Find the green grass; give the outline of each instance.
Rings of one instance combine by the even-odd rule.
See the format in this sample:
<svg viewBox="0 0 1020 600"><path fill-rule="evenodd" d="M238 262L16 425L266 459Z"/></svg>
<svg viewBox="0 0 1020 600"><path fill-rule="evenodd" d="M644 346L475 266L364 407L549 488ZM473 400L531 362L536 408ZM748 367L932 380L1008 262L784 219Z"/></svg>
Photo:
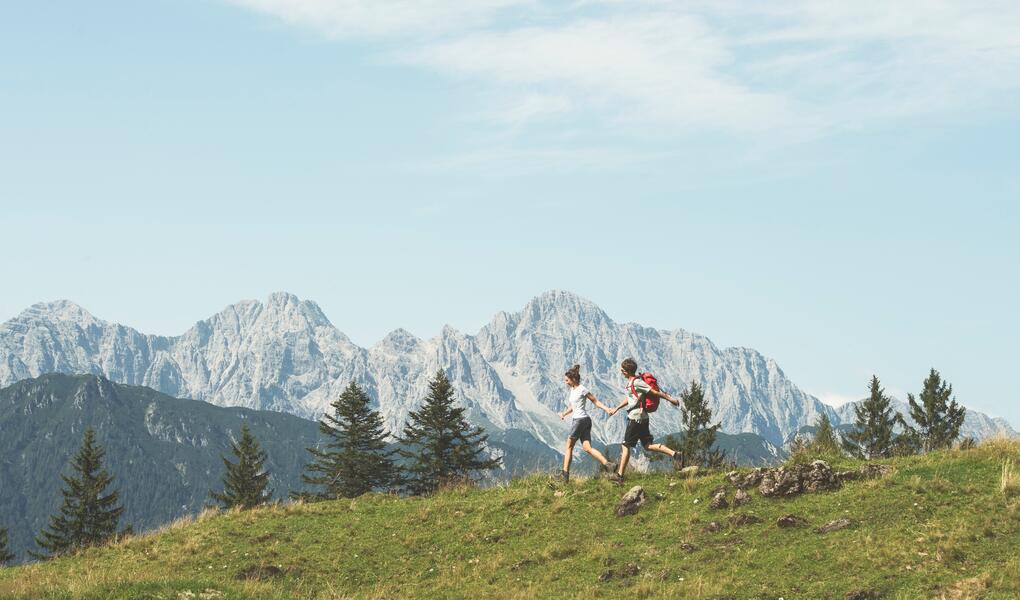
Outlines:
<svg viewBox="0 0 1020 600"><path fill-rule="evenodd" d="M0 570L0 597L133 598L454 598L469 597L542 598L559 596L721 598L845 598L851 592L870 592L888 598L1019 598L1020 588L1020 500L1002 492L1004 461L1020 459L1020 443L999 441L973 449L892 460L896 472L883 479L850 483L841 490L784 500L765 499L753 492L751 504L729 512L708 509L709 493L724 481L720 474L682 481L667 475L634 476L626 484L645 486L650 500L636 517L615 518L612 508L625 490L602 480L575 481L563 487L547 477L530 477L498 488L449 490L431 498L364 497L353 501L287 505L246 512L211 513L111 546L44 563ZM819 535L813 528L844 516L854 521L850 529ZM760 517L763 522L733 529L727 524L730 514L747 512ZM776 518L789 513L805 518L808 527L777 529ZM641 565L639 574L599 581L602 573L626 571L628 562ZM241 580L238 574L263 568L264 581ZM704 531L710 520L723 524L718 533Z"/></svg>

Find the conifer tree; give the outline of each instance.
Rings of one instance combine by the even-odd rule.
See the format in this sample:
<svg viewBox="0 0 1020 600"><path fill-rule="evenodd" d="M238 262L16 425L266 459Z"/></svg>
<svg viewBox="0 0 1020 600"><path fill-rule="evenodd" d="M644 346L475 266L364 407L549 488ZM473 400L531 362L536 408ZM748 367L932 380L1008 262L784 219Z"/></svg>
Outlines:
<svg viewBox="0 0 1020 600"><path fill-rule="evenodd" d="M965 417L966 409L958 404L952 396L952 386L943 381L938 371L933 368L923 383L923 388L918 399L908 393L908 401L910 408L910 416L917 426L908 428L908 434L915 438L924 452L951 447L958 436Z"/></svg>
<svg viewBox="0 0 1020 600"><path fill-rule="evenodd" d="M8 530L5 528L0 528L0 567L12 561L15 557L13 553L11 553L8 544Z"/></svg>
<svg viewBox="0 0 1020 600"><path fill-rule="evenodd" d="M231 442L232 452L237 459L236 464L225 457L221 457L225 467L223 479L224 489L222 493L212 492L209 495L227 509L237 507L249 509L268 503L272 496L272 491L268 488L269 474L265 467L267 456L248 427L247 423L242 423L239 442Z"/></svg>
<svg viewBox="0 0 1020 600"><path fill-rule="evenodd" d="M465 409L454 405L454 391L444 372L440 370L429 384L429 392L420 408L410 414L400 440L404 448L399 451L400 455L409 460L409 465L405 467L408 475L407 488L411 494L428 494L445 485L462 481L470 481L473 474L500 466L500 458L486 458L484 446L488 439L482 428L470 426L464 415Z"/></svg>
<svg viewBox="0 0 1020 600"><path fill-rule="evenodd" d="M369 408L370 399L356 383L351 382L336 401L332 402L333 414L324 414L320 422L320 432L329 438L325 449L307 448L314 460L305 466L306 473L302 475L303 482L320 487L319 491L314 493L292 493L292 497L319 499L353 498L372 491L392 489L400 483L400 471L393 459L394 452L386 449L387 434L380 413Z"/></svg>
<svg viewBox="0 0 1020 600"><path fill-rule="evenodd" d="M720 424L710 425L712 412L704 395L703 389L698 382L692 381L688 389L681 393L681 411L683 440L680 447L686 464L695 465L710 466L709 462L719 462L724 460L724 454L713 454L712 449Z"/></svg>
<svg viewBox="0 0 1020 600"><path fill-rule="evenodd" d="M82 446L71 463L76 476L61 476L66 486L62 489L63 503L58 514L51 516L48 530L44 529L35 541L46 553L29 552L35 558L46 559L72 552L78 549L103 543L117 535L117 524L125 508L118 506L118 491L104 492L114 479L101 465L106 451L96 443L95 431L88 428L84 435Z"/></svg>
<svg viewBox="0 0 1020 600"><path fill-rule="evenodd" d="M887 458L894 454L894 426L903 420L902 415L892 409L890 397L886 396L877 376L873 376L869 386L870 392L867 399L855 407L855 425L853 430L846 433L843 442L844 449L853 456L866 459Z"/></svg>
<svg viewBox="0 0 1020 600"><path fill-rule="evenodd" d="M831 421L826 413L822 413L815 422L816 430L813 440L810 445L811 451L817 454L832 455L838 455L840 452L840 446L831 423Z"/></svg>

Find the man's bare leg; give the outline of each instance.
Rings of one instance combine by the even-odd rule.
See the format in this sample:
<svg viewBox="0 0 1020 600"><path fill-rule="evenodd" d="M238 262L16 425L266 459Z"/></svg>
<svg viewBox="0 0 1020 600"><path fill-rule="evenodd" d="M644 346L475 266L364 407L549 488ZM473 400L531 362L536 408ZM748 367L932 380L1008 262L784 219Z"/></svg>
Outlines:
<svg viewBox="0 0 1020 600"><path fill-rule="evenodd" d="M619 469L617 473L621 478L624 474L628 464L630 455L630 448L625 445L621 445L621 453Z"/></svg>

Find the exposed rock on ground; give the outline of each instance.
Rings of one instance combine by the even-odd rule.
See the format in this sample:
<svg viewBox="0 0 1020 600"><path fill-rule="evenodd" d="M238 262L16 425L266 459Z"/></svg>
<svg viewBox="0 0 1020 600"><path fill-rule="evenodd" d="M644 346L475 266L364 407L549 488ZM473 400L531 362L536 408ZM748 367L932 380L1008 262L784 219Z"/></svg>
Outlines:
<svg viewBox="0 0 1020 600"><path fill-rule="evenodd" d="M628 563L627 566L619 571L616 571L611 569L604 572L599 576L598 581L601 582L607 582L613 579L622 578L634 577L640 574L640 566L635 563Z"/></svg>
<svg viewBox="0 0 1020 600"><path fill-rule="evenodd" d="M852 522L846 518L842 518L830 522L822 526L815 529L816 533L822 534L845 529L851 526Z"/></svg>
<svg viewBox="0 0 1020 600"><path fill-rule="evenodd" d="M633 486L621 499L616 507L616 516L621 517L636 514L647 500L647 496L641 486Z"/></svg>
<svg viewBox="0 0 1020 600"><path fill-rule="evenodd" d="M781 517L777 520L777 526L780 528L789 528L800 527L806 525L806 520L796 515L789 514Z"/></svg>
<svg viewBox="0 0 1020 600"><path fill-rule="evenodd" d="M748 513L734 514L729 518L729 522L732 527L740 527L760 523L762 519L755 515Z"/></svg>
<svg viewBox="0 0 1020 600"><path fill-rule="evenodd" d="M746 491L742 489L738 489L734 496L733 502L733 506L737 507L745 505L751 502L751 497Z"/></svg>
<svg viewBox="0 0 1020 600"><path fill-rule="evenodd" d="M840 471L835 474L836 478L841 482L868 479L877 479L885 476L892 472L893 468L889 465L879 464L867 464L856 470Z"/></svg>
<svg viewBox="0 0 1020 600"><path fill-rule="evenodd" d="M704 528L704 532L713 533L720 531L721 527L718 522L712 521L707 524Z"/></svg>
<svg viewBox="0 0 1020 600"><path fill-rule="evenodd" d="M759 492L766 497L787 497L806 492L814 492L839 489L841 484L826 461L817 460L808 465L795 465L766 470L759 485Z"/></svg>
<svg viewBox="0 0 1020 600"><path fill-rule="evenodd" d="M759 485L767 469L758 467L748 473L741 473L734 471L727 473L726 477L733 486L739 489L745 489L755 487Z"/></svg>
<svg viewBox="0 0 1020 600"><path fill-rule="evenodd" d="M679 475L684 478L692 478L698 475L700 468L696 466L691 466L685 467L678 472Z"/></svg>
<svg viewBox="0 0 1020 600"><path fill-rule="evenodd" d="M729 504L727 500L725 491L720 491L715 493L710 502L710 508L715 509L724 509L729 507Z"/></svg>

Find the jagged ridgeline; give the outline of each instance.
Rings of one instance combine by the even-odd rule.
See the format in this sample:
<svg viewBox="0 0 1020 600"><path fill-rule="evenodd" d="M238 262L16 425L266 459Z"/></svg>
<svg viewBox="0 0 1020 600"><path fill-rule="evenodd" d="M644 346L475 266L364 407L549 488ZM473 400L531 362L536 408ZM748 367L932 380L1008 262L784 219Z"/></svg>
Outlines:
<svg viewBox="0 0 1020 600"><path fill-rule="evenodd" d="M272 294L266 302L245 301L230 306L177 337L146 335L131 328L97 319L67 300L36 305L0 326L0 386L48 372L101 374L116 382L150 387L172 396L205 400L216 405L275 410L316 420L350 381L356 381L377 403L388 430L398 432L427 391L429 378L440 368L445 369L471 421L491 432L525 430L549 448L560 449L569 427L555 416L564 403L563 370L574 363L581 364L584 384L600 398L615 401L625 392L617 370L620 359L635 356L641 369L653 371L667 390L676 391L692 380L700 382L722 433L755 433L777 447L824 412L836 426L853 420L852 408L832 409L797 387L770 358L748 348L719 348L704 336L682 330L665 330L614 321L594 303L567 292L550 292L537 297L516 313L500 312L473 336L446 327L437 337L425 341L399 329L369 349L355 345L331 323L315 303L284 293ZM962 435L980 439L1011 430L1006 423L968 409ZM622 440L624 419L595 418L593 434L597 444ZM681 430L680 412L666 405L653 420L657 435Z"/></svg>
<svg viewBox="0 0 1020 600"><path fill-rule="evenodd" d="M60 505L61 474L69 473L69 461L81 445L83 432L90 427L96 430L97 442L106 449L103 465L115 478L110 488L119 490L125 512L120 523L140 532L199 511L207 504L214 504L208 492L222 490L223 456L231 457L231 441L237 439L242 423L246 423L268 456L266 466L271 474L270 485L277 498L285 498L290 490L304 490L300 475L309 456L305 449L321 441L317 422L283 413L214 406L204 402L170 397L148 388L115 384L100 376L49 374L19 382L0 391L0 527L9 527L10 547L22 561L33 540ZM524 431L497 431L490 438L490 447L506 455L500 478L533 471L557 463L559 456Z"/></svg>

